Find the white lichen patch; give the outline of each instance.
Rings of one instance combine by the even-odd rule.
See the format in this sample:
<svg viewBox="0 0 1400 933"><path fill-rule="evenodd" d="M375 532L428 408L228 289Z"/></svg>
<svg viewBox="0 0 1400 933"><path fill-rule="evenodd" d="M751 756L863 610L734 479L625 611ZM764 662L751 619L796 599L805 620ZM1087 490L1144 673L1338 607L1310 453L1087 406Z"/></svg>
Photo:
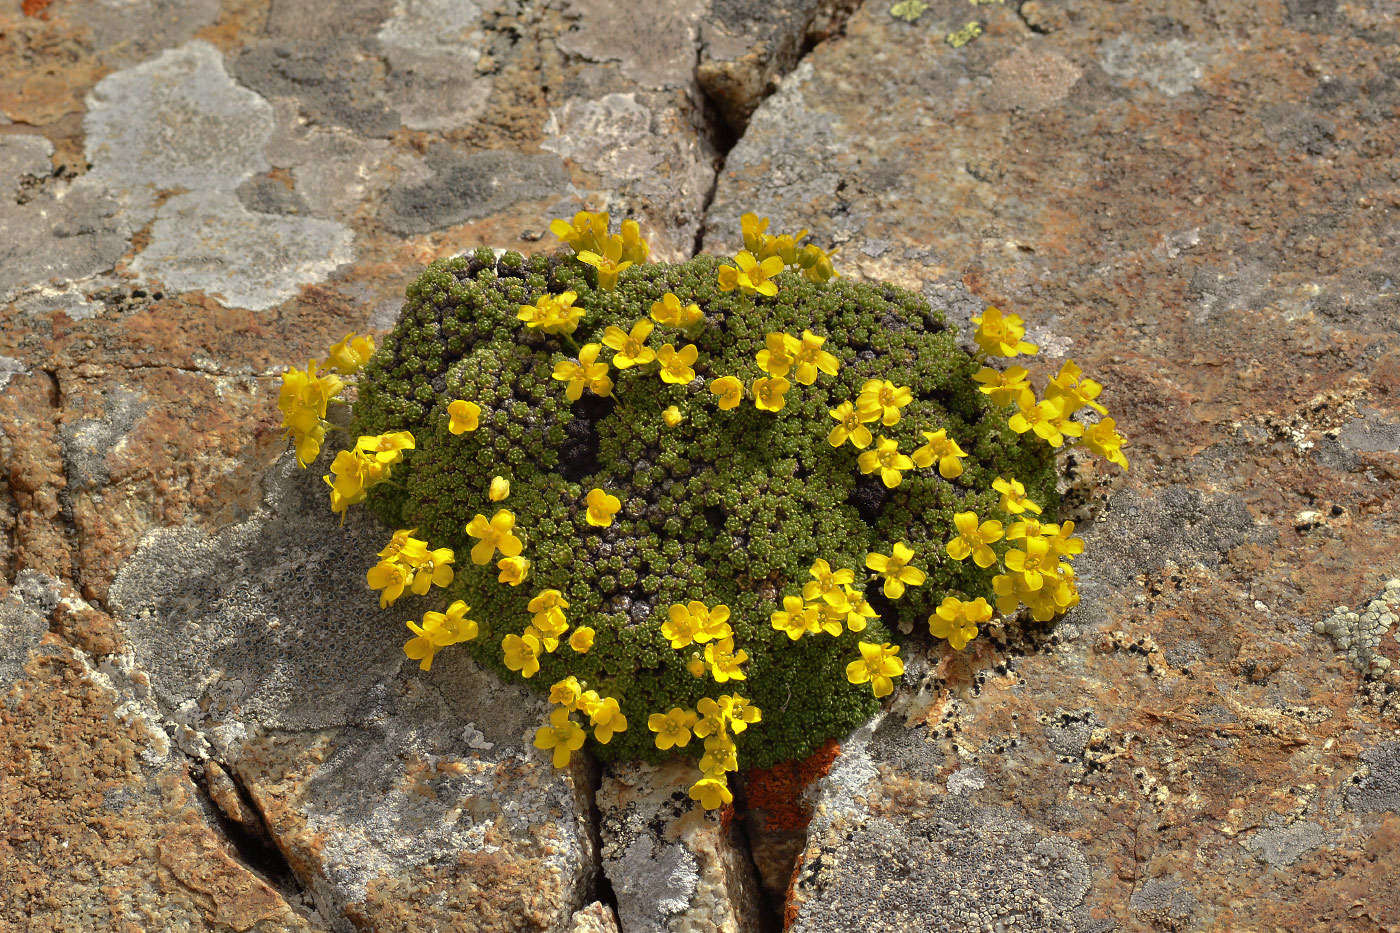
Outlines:
<svg viewBox="0 0 1400 933"><path fill-rule="evenodd" d="M1344 606L1337 607L1327 619L1315 623L1314 632L1330 636L1338 650L1345 652L1350 663L1357 670L1372 677L1383 677L1391 666L1391 660L1378 652L1384 637L1400 619L1400 578L1388 580L1381 594L1359 612Z"/></svg>

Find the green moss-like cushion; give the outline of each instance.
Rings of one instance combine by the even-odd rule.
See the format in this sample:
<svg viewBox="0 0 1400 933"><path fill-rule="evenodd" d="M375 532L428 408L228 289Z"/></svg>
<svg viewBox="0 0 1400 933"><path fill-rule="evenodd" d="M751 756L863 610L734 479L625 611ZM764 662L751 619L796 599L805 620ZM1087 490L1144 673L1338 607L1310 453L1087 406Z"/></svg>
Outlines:
<svg viewBox="0 0 1400 933"><path fill-rule="evenodd" d="M761 708L763 721L737 737L740 765L751 768L806 755L828 738L842 736L878 707L868 685L849 685L844 672L860 641L892 641L900 620L926 632L926 618L946 595L991 597L990 572L945 556L955 510L1000 518L991 484L998 475L1019 478L1051 517L1056 502L1053 451L1035 436L1016 436L971 379L978 366L958 345L943 316L906 289L837 280L821 286L783 272L775 299L720 292L715 281L720 259L703 256L682 264L649 264L627 270L611 294L593 290L594 271L573 259L482 251L433 264L410 288L401 321L365 370L354 410L354 429L363 434L410 429L419 446L369 498L384 522L457 552L460 562L448 595L468 602L481 634L466 646L480 662L515 680L503 663L501 640L530 624L527 602L544 587L558 588L570 603L568 622L597 629L596 645L584 656L562 644L529 682L542 690L570 673L621 704L630 728L594 751L604 758L662 758L645 723L649 714L737 690ZM611 371L625 408L590 394L571 404L552 374L555 362L577 356L560 338L526 329L516 316L519 305L572 289L587 313L573 339L598 343L608 324L627 330L669 291L706 312L704 325L685 334L659 324L648 343L698 344L697 380L684 387L663 383L652 366ZM795 643L769 624L784 595L797 595L818 556L866 581L865 555L903 540L930 578L892 605L873 582L866 592L883 617L860 634L810 635ZM912 387L914 398L894 427L869 426L908 453L925 442L920 432L945 428L968 454L963 475L948 482L933 468L910 471L895 490L859 473L855 448L829 446L830 411L876 377ZM736 375L747 385L762 374L754 358L770 330L800 336L804 328L823 336L842 368L811 386L794 385L781 413L759 411L748 397L738 409L721 412L707 386L716 376ZM694 648L675 651L659 631L671 604L691 600L730 606L736 645L748 651L747 680L720 685L685 670ZM533 567L524 586L499 584L495 567L472 565L464 525L478 512L490 517L501 506L514 511ZM588 525L584 497L596 486L620 497L623 508L608 529ZM456 436L448 431L447 405L459 398L482 406L480 430ZM489 502L487 488L497 473L512 481L507 502ZM666 428L660 413L674 403L685 420Z"/></svg>

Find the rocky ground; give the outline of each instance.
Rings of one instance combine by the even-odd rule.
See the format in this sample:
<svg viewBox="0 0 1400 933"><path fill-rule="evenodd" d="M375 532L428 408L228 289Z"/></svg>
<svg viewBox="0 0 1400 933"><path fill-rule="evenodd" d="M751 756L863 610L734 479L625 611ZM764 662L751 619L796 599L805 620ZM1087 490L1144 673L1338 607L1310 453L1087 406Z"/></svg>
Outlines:
<svg viewBox="0 0 1400 933"><path fill-rule="evenodd" d="M582 0L29 0L0 9L0 725L0 928L22 930L701 930L1400 931L1400 625L1400 3L1390 0L879 2L700 0L641 6ZM1104 397L1130 440L1131 475L1075 463L1070 488L1090 544L1080 564L1084 603L1056 627L1011 627L961 653L921 648L886 714L820 755L747 778L736 809L697 812L664 767L555 770L529 743L542 703L448 652L422 677L362 584L363 556L382 533L363 519L337 529L310 477L289 466L277 425L277 374L353 329L389 327L406 285L428 261L480 244L550 250L547 220L587 206L640 217L660 259L735 248L738 215L750 208L839 249L842 274L909 285L962 322L990 302L1023 315L1048 371L1069 355L1108 385Z"/></svg>

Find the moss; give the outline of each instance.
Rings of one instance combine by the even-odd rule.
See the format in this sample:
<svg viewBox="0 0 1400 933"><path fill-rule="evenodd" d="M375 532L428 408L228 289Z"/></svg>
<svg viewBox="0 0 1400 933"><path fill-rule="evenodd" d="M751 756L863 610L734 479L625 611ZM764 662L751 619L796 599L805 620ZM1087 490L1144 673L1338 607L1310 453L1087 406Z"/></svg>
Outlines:
<svg viewBox="0 0 1400 933"><path fill-rule="evenodd" d="M717 258L633 267L610 294L592 290L592 271L574 259L478 252L433 264L410 288L401 321L366 368L353 416L358 432L411 429L419 447L394 473L399 487L375 487L369 504L390 527L416 528L434 546L453 546L464 559L448 595L468 602L481 633L468 647L480 662L513 679L502 663L500 640L530 623L526 602L542 587L558 587L570 602L569 621L597 629L596 647L581 657L562 645L529 683L543 690L570 672L621 703L631 727L597 752L603 757L661 757L645 724L648 714L737 689L763 709L763 724L738 736L741 762L760 767L807 755L829 738L842 736L877 708L869 688L848 684L843 673L860 640L889 641L897 620L922 622L945 594L990 595L990 572L945 557L954 511L995 512L994 476L1016 476L1053 515L1055 478L1052 451L1038 439L1015 436L970 379L978 365L960 348L942 314L905 289L837 281L819 286L783 272L777 298L755 300L716 288ZM558 338L525 329L516 318L517 306L568 288L588 312L574 339L597 342L607 324L628 328L668 291L706 311L706 324L684 336L659 326L650 344L696 342L699 378L688 386L666 385L646 368L613 372L624 405L589 395L571 404L551 374L555 362L576 355ZM768 623L784 594L796 594L816 556L864 575L864 555L907 541L931 578L891 608L871 586L872 602L888 611L864 633L789 639ZM869 378L890 379L915 391L900 423L885 431L906 453L924 442L918 431L946 427L969 454L964 475L949 483L932 470L914 471L893 491L858 473L854 449L829 447L830 409L854 396ZM745 405L721 413L707 387L710 378L733 374L749 383L760 374L753 356L770 330L799 334L805 328L827 336L841 373L791 390L786 408L776 415ZM685 671L692 649L674 651L659 632L669 604L694 599L731 606L737 644L749 652L748 681L721 686ZM496 473L512 481L509 501L535 566L523 587L497 583L494 568L470 565L464 525L475 513L494 514L486 489ZM611 528L597 529L585 523L584 496L595 485L619 496L624 506ZM447 431L446 405L459 397L482 406L480 430L456 437ZM667 429L660 412L678 405L684 421Z"/></svg>

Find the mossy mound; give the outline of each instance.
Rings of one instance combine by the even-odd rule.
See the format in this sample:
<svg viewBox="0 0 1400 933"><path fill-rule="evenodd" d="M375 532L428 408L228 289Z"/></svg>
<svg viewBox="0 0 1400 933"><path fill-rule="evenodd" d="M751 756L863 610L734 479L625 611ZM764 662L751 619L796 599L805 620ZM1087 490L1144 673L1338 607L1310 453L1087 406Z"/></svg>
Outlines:
<svg viewBox="0 0 1400 933"><path fill-rule="evenodd" d="M568 622L597 629L596 645L584 656L562 644L529 683L543 690L570 673L620 702L631 727L594 751L604 758L663 758L645 724L649 714L737 690L762 709L763 722L737 737L740 763L748 768L806 755L830 737L841 737L878 707L869 686L848 684L844 667L859 655L857 641L893 641L900 621L920 628L943 596L990 596L992 572L945 556L955 510L1000 517L991 483L998 475L1018 478L1052 518L1056 500L1053 450L1032 435L1017 436L971 380L978 366L958 345L942 314L906 289L837 280L820 286L783 272L774 299L718 290L716 257L633 267L610 293L591 288L595 272L573 258L478 252L433 264L410 288L401 321L364 372L352 420L359 434L410 429L419 445L394 472L394 483L373 488L369 504L386 523L458 552L460 564L447 596L467 601L481 634L467 646L480 662L514 680L502 661L501 639L529 625L528 600L545 587L558 588L569 601ZM588 394L571 404L552 374L554 363L577 355L561 338L526 329L517 318L518 306L569 289L588 312L573 339L597 343L608 324L628 329L669 291L706 312L705 324L684 333L659 325L649 345L697 343L697 379L687 386L667 385L648 367L612 371L623 404ZM930 579L892 605L872 583L866 594L883 616L861 634L813 635L794 642L769 624L784 595L797 595L818 556L866 580L865 555L906 541ZM876 377L912 387L914 398L894 427L871 426L908 452L925 443L920 432L946 428L969 455L960 478L945 481L934 468L911 471L893 491L858 471L854 447L831 448L829 411ZM822 336L841 364L839 375L792 388L780 413L757 410L750 399L732 411L720 411L707 384L720 375L736 375L747 385L761 375L754 358L769 331L800 335L804 328ZM659 630L671 604L691 600L730 606L736 645L748 651L747 680L720 685L686 671L692 649L673 650ZM498 473L512 482L509 500L534 567L524 586L498 583L494 566L471 565L464 525L476 514L493 515L487 487ZM585 495L596 486L620 497L623 507L610 528L586 523ZM447 405L459 398L482 406L480 430L455 436L448 431ZM661 412L674 404L684 417L677 427L666 427Z"/></svg>

